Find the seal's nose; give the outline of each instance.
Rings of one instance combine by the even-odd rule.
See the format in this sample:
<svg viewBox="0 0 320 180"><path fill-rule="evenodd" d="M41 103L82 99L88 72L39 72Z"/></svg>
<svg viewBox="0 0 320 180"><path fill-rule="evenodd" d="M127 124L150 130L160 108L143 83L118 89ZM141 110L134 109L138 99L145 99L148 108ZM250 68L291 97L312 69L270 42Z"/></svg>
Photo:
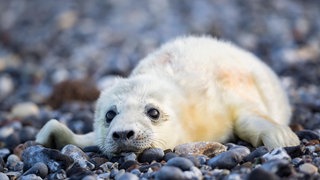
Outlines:
<svg viewBox="0 0 320 180"><path fill-rule="evenodd" d="M134 132L133 130L128 130L126 131L117 131L113 132L112 136L113 138L113 140L117 141L124 140L128 140L133 138L135 133Z"/></svg>

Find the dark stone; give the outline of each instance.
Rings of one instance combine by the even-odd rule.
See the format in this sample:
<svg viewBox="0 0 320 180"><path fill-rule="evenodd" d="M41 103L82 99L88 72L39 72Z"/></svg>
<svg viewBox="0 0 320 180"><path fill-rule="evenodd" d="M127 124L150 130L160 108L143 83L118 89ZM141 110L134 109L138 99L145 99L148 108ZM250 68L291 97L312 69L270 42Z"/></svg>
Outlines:
<svg viewBox="0 0 320 180"><path fill-rule="evenodd" d="M200 167L200 163L199 160L196 155L182 155L180 156L188 159L195 165L193 166Z"/></svg>
<svg viewBox="0 0 320 180"><path fill-rule="evenodd" d="M294 170L292 166L290 164L288 160L280 159L273 159L268 161L263 164L262 164L261 168L263 168L265 170L275 174L279 176L280 177L285 178L283 177L288 177L293 174L294 174Z"/></svg>
<svg viewBox="0 0 320 180"><path fill-rule="evenodd" d="M268 153L268 149L266 147L262 146L260 147L259 147L252 152L243 159L243 161L248 162L248 161L253 162L254 159L257 158L261 157L265 154Z"/></svg>
<svg viewBox="0 0 320 180"><path fill-rule="evenodd" d="M306 139L307 140L320 140L320 135L311 130L304 130L300 131L296 132L296 133L300 140Z"/></svg>
<svg viewBox="0 0 320 180"><path fill-rule="evenodd" d="M178 154L171 152L169 152L164 155L164 159L166 162L172 158L177 157L180 155L176 155Z"/></svg>
<svg viewBox="0 0 320 180"><path fill-rule="evenodd" d="M256 179L263 180L279 180L280 178L274 174L269 172L270 171L265 170L261 168L257 168L255 169L248 175L247 180L258 180Z"/></svg>
<svg viewBox="0 0 320 180"><path fill-rule="evenodd" d="M227 169L231 169L235 167L238 163L242 161L242 156L240 155L235 151L227 151L220 154L215 157L211 158L208 162L208 165L212 167L213 168Z"/></svg>
<svg viewBox="0 0 320 180"><path fill-rule="evenodd" d="M24 175L34 174L41 177L41 178L45 178L48 174L48 169L47 165L41 162L35 164L34 165L22 175L26 176Z"/></svg>
<svg viewBox="0 0 320 180"><path fill-rule="evenodd" d="M100 148L97 146L86 146L88 147L84 147L83 150L84 152L88 152L101 153Z"/></svg>
<svg viewBox="0 0 320 180"><path fill-rule="evenodd" d="M82 168L77 162L75 163L74 163L72 167L66 171L67 177L69 177L70 180L76 180L81 179L88 175L93 175L94 173L85 168Z"/></svg>
<svg viewBox="0 0 320 180"><path fill-rule="evenodd" d="M36 135L38 132L38 130L33 127L29 126L22 128L19 132L19 137L21 142L23 143L30 140L34 140L36 136Z"/></svg>
<svg viewBox="0 0 320 180"><path fill-rule="evenodd" d="M189 171L192 166L194 166L194 165L191 160L188 159L183 157L175 157L171 159L167 162L166 166L172 166L180 168L183 171Z"/></svg>
<svg viewBox="0 0 320 180"><path fill-rule="evenodd" d="M24 169L26 170L32 167L35 163L40 162L42 162L47 165L50 171L51 172L55 172L60 169L66 169L73 163L73 159L61 153L60 151L52 149L45 148L41 146L37 145L36 146L32 146L25 149L22 154L22 159L24 163Z"/></svg>
<svg viewBox="0 0 320 180"><path fill-rule="evenodd" d="M153 163L149 165L144 165L139 168L140 171L145 173L146 172L147 172L149 168L150 168L155 171L159 170L162 166L160 163Z"/></svg>
<svg viewBox="0 0 320 180"><path fill-rule="evenodd" d="M290 156L292 159L298 157L302 156L305 153L306 149L304 145L297 145L299 146L285 147L284 148Z"/></svg>
<svg viewBox="0 0 320 180"><path fill-rule="evenodd" d="M108 160L108 159L101 157L94 157L90 159L90 162L93 163L96 169L101 165L107 162Z"/></svg>
<svg viewBox="0 0 320 180"><path fill-rule="evenodd" d="M10 149L11 150L13 150L16 146L20 144L21 142L20 138L19 133L15 132L17 133L13 133L6 138L5 141L6 147Z"/></svg>
<svg viewBox="0 0 320 180"><path fill-rule="evenodd" d="M184 175L181 169L176 167L170 166L166 166L162 167L157 173L156 171L155 178L157 180L167 180L171 179L180 180L185 179L184 176Z"/></svg>
<svg viewBox="0 0 320 180"><path fill-rule="evenodd" d="M120 165L119 169L125 169L126 170L131 167L134 166L138 165L138 162L133 160L129 160L127 161L126 161Z"/></svg>
<svg viewBox="0 0 320 180"><path fill-rule="evenodd" d="M150 148L152 149L147 149L145 150L139 155L138 160L140 163L146 163L144 162L152 163L150 162L155 161L159 162L163 159L164 155L164 153L162 149L158 148Z"/></svg>

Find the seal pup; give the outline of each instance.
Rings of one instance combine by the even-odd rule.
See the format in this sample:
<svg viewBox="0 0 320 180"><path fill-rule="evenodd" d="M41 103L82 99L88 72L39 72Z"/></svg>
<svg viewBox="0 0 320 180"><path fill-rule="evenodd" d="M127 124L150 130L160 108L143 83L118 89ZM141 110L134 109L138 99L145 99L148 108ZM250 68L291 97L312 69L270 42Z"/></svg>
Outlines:
<svg viewBox="0 0 320 180"><path fill-rule="evenodd" d="M49 121L42 129L37 136L36 141L47 146L61 147L69 143L82 147L97 144L104 153L111 156L117 154L127 152L134 152L138 153L147 148L154 147L159 147L164 149L173 148L178 144L196 141L213 141L224 142L231 138L235 135L244 140L249 142L254 146L264 145L269 148L299 145L299 140L295 133L288 127L291 114L290 106L285 92L282 88L278 78L271 69L254 55L230 43L205 36L199 37L190 36L178 38L163 45L157 50L141 60L128 78L118 78L113 85L102 92L96 104L94 123L94 132L83 135L77 135L73 133L64 125L55 120Z"/></svg>

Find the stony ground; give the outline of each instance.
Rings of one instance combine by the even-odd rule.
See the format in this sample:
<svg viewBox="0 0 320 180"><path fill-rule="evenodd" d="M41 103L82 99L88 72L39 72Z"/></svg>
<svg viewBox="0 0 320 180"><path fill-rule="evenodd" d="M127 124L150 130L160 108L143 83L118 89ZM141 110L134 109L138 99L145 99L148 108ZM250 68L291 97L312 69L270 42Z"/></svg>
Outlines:
<svg viewBox="0 0 320 180"><path fill-rule="evenodd" d="M320 21L320 3L316 1L281 0L209 1L204 0L194 1L137 1L130 3L124 0L96 1L35 1L0 0L0 179L75 179L138 179L164 179L168 178L185 179L262 179L319 179L320 155ZM229 40L254 53L272 67L280 76L283 84L288 92L293 109L292 126L301 140L300 146L269 151L263 147L256 149L244 142L238 141L222 145L214 145L227 150L217 155L203 153L185 156L177 151L156 149L148 150L138 157L133 154L125 154L121 157L109 159L102 155L96 147L89 147L83 150L71 145L60 150L50 149L35 145L32 141L40 128L51 118L56 118L68 125L74 132L85 133L92 130L93 111L94 103L101 89L108 87L116 75L127 76L140 59L167 40L183 34L206 34ZM203 147L215 152L211 145Z"/></svg>

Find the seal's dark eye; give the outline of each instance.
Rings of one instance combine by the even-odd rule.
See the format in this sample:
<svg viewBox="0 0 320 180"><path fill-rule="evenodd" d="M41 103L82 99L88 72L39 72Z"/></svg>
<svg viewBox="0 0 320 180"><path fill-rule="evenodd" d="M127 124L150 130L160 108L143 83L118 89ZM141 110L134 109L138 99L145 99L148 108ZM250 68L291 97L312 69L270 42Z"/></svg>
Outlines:
<svg viewBox="0 0 320 180"><path fill-rule="evenodd" d="M109 110L106 114L105 116L107 124L108 123L110 123L117 114L114 110Z"/></svg>
<svg viewBox="0 0 320 180"><path fill-rule="evenodd" d="M155 109L156 108L152 108L147 111L147 115L154 120L156 120L160 117L160 113L159 110Z"/></svg>

